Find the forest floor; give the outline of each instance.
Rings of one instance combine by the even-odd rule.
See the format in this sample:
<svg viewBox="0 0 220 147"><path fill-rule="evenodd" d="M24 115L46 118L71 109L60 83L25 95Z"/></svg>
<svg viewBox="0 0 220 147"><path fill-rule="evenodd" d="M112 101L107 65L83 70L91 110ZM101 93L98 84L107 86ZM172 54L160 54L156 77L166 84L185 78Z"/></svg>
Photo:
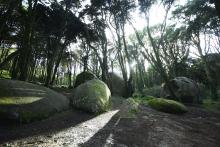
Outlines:
<svg viewBox="0 0 220 147"><path fill-rule="evenodd" d="M76 146L89 147L101 147L105 146L128 147L219 147L220 143L220 113L208 111L198 107L188 107L190 111L183 115L174 115L156 111L147 106L141 105L139 106L139 110L135 117L121 117L120 113L123 109L121 106L123 99L113 100L113 109L110 111L97 116L76 110L70 110L62 112L44 120L35 122L28 124L24 124L20 125L16 124L0 123L0 146L20 146L24 147L29 146L38 146L42 147L55 146L68 146L72 147ZM66 95L69 95L68 91L59 91Z"/></svg>

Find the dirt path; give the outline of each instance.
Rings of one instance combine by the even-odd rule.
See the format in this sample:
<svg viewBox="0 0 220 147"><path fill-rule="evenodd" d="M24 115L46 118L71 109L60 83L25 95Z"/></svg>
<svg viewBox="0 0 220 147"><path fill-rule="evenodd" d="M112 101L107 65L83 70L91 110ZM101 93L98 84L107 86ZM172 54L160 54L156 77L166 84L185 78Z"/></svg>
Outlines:
<svg viewBox="0 0 220 147"><path fill-rule="evenodd" d="M71 110L55 115L48 119L41 121L23 125L17 126L2 124L0 126L0 146L20 146L24 147L29 146L43 147L50 146L68 146L72 147L76 146L89 147L101 147L105 146L128 147L185 147L218 147L220 143L220 114L204 110L200 108L192 107L189 108L189 112L181 116L164 113L156 111L146 106L140 106L140 110L137 114L135 118L120 117L120 110L116 109L100 115L98 116L91 115L80 111ZM119 104L117 106L113 108L119 108Z"/></svg>

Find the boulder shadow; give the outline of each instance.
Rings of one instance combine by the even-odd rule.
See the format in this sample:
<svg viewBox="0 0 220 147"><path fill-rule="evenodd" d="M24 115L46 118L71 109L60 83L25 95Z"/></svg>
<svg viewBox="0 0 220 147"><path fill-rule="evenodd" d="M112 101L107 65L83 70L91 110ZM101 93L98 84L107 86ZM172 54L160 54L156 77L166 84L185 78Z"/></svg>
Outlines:
<svg viewBox="0 0 220 147"><path fill-rule="evenodd" d="M97 116L78 110L72 109L70 110L62 111L62 112L55 114L48 118L40 121L37 121L25 124L21 124L17 123L7 120L0 120L0 144L11 141L25 138L30 137L43 135L48 136L50 136L61 131L77 125L93 118Z"/></svg>

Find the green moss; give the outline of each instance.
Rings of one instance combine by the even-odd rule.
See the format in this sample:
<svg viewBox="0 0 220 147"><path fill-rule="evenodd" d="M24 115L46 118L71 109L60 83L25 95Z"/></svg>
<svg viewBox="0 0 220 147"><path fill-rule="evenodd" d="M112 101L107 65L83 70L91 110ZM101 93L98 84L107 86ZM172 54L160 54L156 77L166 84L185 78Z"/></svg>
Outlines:
<svg viewBox="0 0 220 147"><path fill-rule="evenodd" d="M0 105L5 105L16 104L14 105L19 104L26 104L34 102L39 100L43 98L41 97L0 97Z"/></svg>
<svg viewBox="0 0 220 147"><path fill-rule="evenodd" d="M74 87L78 87L80 84L85 83L85 82L93 79L97 77L93 74L89 72L85 72L87 71L83 72L77 75L76 80L74 86Z"/></svg>
<svg viewBox="0 0 220 147"><path fill-rule="evenodd" d="M148 104L153 108L159 111L170 113L178 114L187 112L187 108L182 104L173 100L169 100L161 98L154 98L156 99L152 99L148 101Z"/></svg>
<svg viewBox="0 0 220 147"><path fill-rule="evenodd" d="M203 107L208 110L215 111L220 111L220 100L216 101L214 101L211 99L204 99L203 102L202 107Z"/></svg>

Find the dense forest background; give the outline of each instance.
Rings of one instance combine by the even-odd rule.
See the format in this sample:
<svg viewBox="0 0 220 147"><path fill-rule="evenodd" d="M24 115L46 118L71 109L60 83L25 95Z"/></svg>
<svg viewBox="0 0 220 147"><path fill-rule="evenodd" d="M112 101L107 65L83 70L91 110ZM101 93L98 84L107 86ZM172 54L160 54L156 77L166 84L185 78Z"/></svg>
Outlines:
<svg viewBox="0 0 220 147"><path fill-rule="evenodd" d="M219 0L189 0L182 4L176 0L93 0L89 1L81 0L0 0L0 77L5 78L14 79L42 84L46 86L59 86L72 87L74 83L76 75L82 71L88 71L93 73L104 82L108 81L110 73L118 73L123 79L127 89L129 97L134 91L143 92L149 90L156 91L159 85L173 78L181 76L187 77L196 81L200 86L204 88L208 96L215 100L219 97L218 90L220 83L220 4ZM163 19L158 25L150 26L152 7L159 5L164 9ZM143 16L146 21L146 26L142 29L137 28L134 24L134 19L132 13L137 10L139 14ZM129 36L125 26L129 26L133 29L134 33Z"/></svg>

